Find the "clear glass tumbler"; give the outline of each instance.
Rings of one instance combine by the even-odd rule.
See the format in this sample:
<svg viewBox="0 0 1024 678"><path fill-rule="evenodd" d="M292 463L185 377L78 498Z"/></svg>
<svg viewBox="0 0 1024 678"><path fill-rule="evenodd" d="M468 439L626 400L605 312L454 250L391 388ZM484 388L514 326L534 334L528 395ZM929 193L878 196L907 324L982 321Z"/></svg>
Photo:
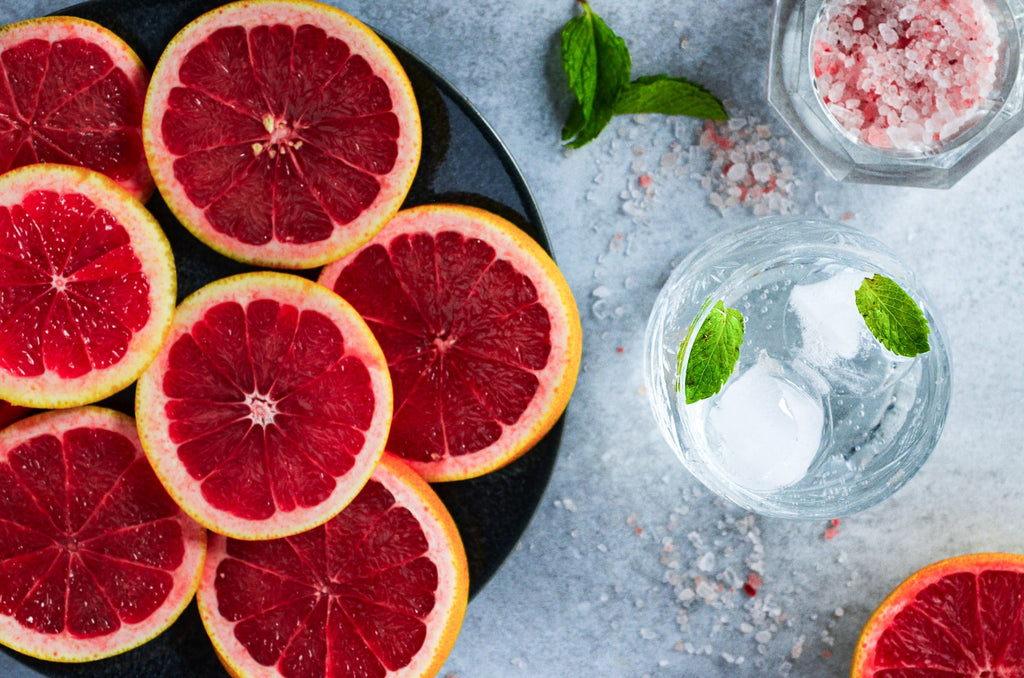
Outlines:
<svg viewBox="0 0 1024 678"><path fill-rule="evenodd" d="M907 266L882 242L851 226L822 219L782 217L765 219L714 236L693 251L674 270L656 300L645 334L645 379L654 414L661 431L684 466L711 490L750 510L767 515L791 518L836 518L868 508L891 495L914 475L937 445L948 409L951 390L950 356L944 332L924 292ZM928 350L903 358L884 347L869 330L854 300L857 288L877 274L896 282L920 309L928 325ZM718 301L743 315L743 337L735 367L716 395L687 404L682 385L699 332Z"/></svg>

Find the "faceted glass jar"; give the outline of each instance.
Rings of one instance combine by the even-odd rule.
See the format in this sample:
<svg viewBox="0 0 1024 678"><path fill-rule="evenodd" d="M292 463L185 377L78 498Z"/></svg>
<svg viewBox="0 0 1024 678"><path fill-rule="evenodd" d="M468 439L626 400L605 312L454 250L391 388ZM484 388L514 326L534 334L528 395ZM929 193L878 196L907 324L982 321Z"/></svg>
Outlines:
<svg viewBox="0 0 1024 678"><path fill-rule="evenodd" d="M1024 24L1024 0L980 0L992 15L998 34L998 55L994 85L972 123L937 147L924 150L902 150L869 145L842 126L826 107L814 74L814 38L827 9L838 0L775 0L767 91L767 98L793 132L834 179L853 182L943 188L949 188L1024 125L1024 70L1022 66L1021 29Z"/></svg>
<svg viewBox="0 0 1024 678"><path fill-rule="evenodd" d="M696 248L673 271L656 299L646 330L644 368L649 401L661 432L683 465L709 489L745 508L769 516L805 519L836 518L868 508L891 495L911 478L930 455L940 437L951 397L951 370L948 343L933 308L915 276L895 254L877 239L842 223L810 218L764 218L741 228L717 234ZM855 292L865 279L880 274L897 283L917 304L929 324L928 350L909 358L891 353L871 334L855 302ZM693 403L682 386L697 337L704 335L704 322L719 301L743 315L743 336L735 366L718 392ZM695 364L697 374L707 364Z"/></svg>

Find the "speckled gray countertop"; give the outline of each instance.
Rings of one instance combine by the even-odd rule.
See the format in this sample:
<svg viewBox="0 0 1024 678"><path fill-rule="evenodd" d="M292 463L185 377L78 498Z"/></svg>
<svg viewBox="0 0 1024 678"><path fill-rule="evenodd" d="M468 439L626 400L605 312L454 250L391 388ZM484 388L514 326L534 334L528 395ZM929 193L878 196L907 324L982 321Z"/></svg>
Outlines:
<svg viewBox="0 0 1024 678"><path fill-rule="evenodd" d="M668 72L697 79L725 99L734 117L768 126L775 154L792 165L790 208L797 213L843 218L890 244L916 271L945 322L953 351L954 394L945 432L930 461L904 489L878 507L837 522L792 522L756 517L714 498L685 472L655 429L642 385L642 332L657 291L673 265L706 236L752 217L746 206L718 210L701 178L712 159L697 144L702 122L653 116L616 119L594 144L570 153L561 148L559 132L570 102L559 60L558 30L577 10L574 0L507 2L496 0L333 0L340 6L404 44L448 78L489 121L523 171L540 207L557 260L577 295L585 336L582 370L568 413L561 453L546 495L516 551L469 607L461 635L441 675L463 678L762 676L836 677L846 675L856 638L869 613L894 586L917 568L947 556L974 551L1023 550L1024 502L1021 498L1024 372L1019 345L1024 323L1019 291L1024 275L1023 135L1017 135L949 191L838 184L825 175L768 108L764 95L772 4L767 0L594 1L594 8L631 47L634 75ZM65 0L2 0L0 24L60 9ZM753 571L763 582L754 597L741 589ZM0 676L13 675L13 661L0 654Z"/></svg>

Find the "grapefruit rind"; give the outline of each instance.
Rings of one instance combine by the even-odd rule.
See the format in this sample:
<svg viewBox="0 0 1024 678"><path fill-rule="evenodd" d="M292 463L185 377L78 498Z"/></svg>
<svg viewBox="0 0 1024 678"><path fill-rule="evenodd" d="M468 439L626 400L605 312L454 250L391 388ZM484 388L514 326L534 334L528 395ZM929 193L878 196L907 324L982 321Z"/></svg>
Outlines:
<svg viewBox="0 0 1024 678"><path fill-rule="evenodd" d="M427 633L421 649L407 666L387 673L389 678L431 678L439 672L455 644L466 612L469 586L468 565L464 546L455 523L447 509L430 486L404 462L386 454L374 471L373 479L382 483L395 498L396 505L405 507L413 512L428 538L430 556L438 568L438 585L433 609L425 619ZM201 619L217 655L227 672L235 678L280 678L281 674L275 666L266 666L256 662L235 636L232 624L218 613L216 585L218 566L225 556L226 541L221 535L211 535L210 548L196 596Z"/></svg>
<svg viewBox="0 0 1024 678"><path fill-rule="evenodd" d="M260 540L281 537L305 531L325 522L342 510L365 484L383 453L392 414L392 390L384 356L372 333L355 310L343 299L313 282L292 274L267 271L236 274L217 280L195 291L179 305L170 331L159 354L138 380L135 405L136 418L142 445L158 477L174 500L199 523L219 534L243 540ZM170 437L165 407L170 400L163 392L162 377L167 368L169 349L198 322L213 305L228 301L244 305L265 297L300 308L313 308L329 316L344 330L345 355L359 358L368 369L376 402L370 427L365 432L365 443L352 468L342 477L336 477L337 486L329 498L317 506L277 512L269 519L247 519L213 506L203 496L200 484L189 474L176 453L177 446Z"/></svg>
<svg viewBox="0 0 1024 678"><path fill-rule="evenodd" d="M543 370L538 374L539 388L529 405L514 425L505 427L503 435L489 447L459 456L447 455L436 461L417 461L398 456L429 482L444 482L478 477L502 468L524 455L548 433L566 409L576 383L582 355L582 332L579 314L571 289L554 260L534 239L509 221L489 211L471 206L451 204L431 204L401 210L366 246L385 245L400 235L426 232L432 235L445 231L456 231L468 239L481 238L495 249L496 258L510 261L535 284L540 302L548 311L551 321L551 353ZM359 255L360 249L324 267L318 280L321 285L333 290L342 270Z"/></svg>
<svg viewBox="0 0 1024 678"><path fill-rule="evenodd" d="M79 193L89 198L98 208L107 210L117 218L130 237L133 251L149 284L149 318L145 326L133 335L125 355L114 365L93 370L78 378L63 378L49 370L38 376L18 376L0 368L0 398L20 406L45 409L74 407L96 402L127 388L144 371L156 354L169 330L177 294L177 282L173 251L159 223L147 209L116 182L97 172L76 166L41 163L17 168L0 176L0 208L16 205L29 191L50 190L63 194Z"/></svg>
<svg viewBox="0 0 1024 678"><path fill-rule="evenodd" d="M241 262L270 268L299 269L321 266L351 251L374 235L399 209L411 187L418 167L422 148L421 119L412 84L394 53L372 29L342 10L310 0L238 0L203 14L185 27L169 42L154 69L143 112L143 142L157 188L178 220L201 241L219 253ZM304 23L322 27L333 37L344 38L354 55L361 55L374 66L374 73L385 81L391 93L393 109L402 126L397 157L393 168L385 175L375 175L382 188L377 199L353 221L340 226L336 223L330 239L308 244L294 244L275 239L263 245L249 245L214 229L201 209L186 196L184 186L175 176L173 165L176 156L165 144L161 130L162 114L172 89L181 85L177 71L188 52L221 27L241 25L247 29L266 24L300 25Z"/></svg>
<svg viewBox="0 0 1024 678"><path fill-rule="evenodd" d="M105 51L128 78L139 98L138 104L142 106L149 81L149 73L136 52L118 35L104 26L89 20L72 16L46 16L27 19L0 27L0 52L25 41L37 39L52 43L59 40L78 38L97 45ZM145 156L140 154L138 166L133 176L115 179L115 181L141 202L145 203L155 191L155 185Z"/></svg>
<svg viewBox="0 0 1024 678"><path fill-rule="evenodd" d="M0 614L0 644L26 655L53 662L76 663L98 660L120 654L149 642L173 624L192 600L201 579L207 546L207 531L183 514L180 522L185 549L183 561L177 568L173 586L162 606L144 621L134 624L122 621L121 627L112 634L92 639L77 638L67 633L47 634L28 631L11 617ZM103 428L117 432L133 442L140 457L142 453L134 420L121 412L97 406L84 406L79 408L43 412L17 422L0 432L0 463L5 463L10 452L25 441L45 433L52 433L82 426Z"/></svg>
<svg viewBox="0 0 1024 678"><path fill-rule="evenodd" d="M1020 574L1024 573L1024 554L1017 554L993 552L985 552L951 557L928 565L918 570L898 585L879 605L868 619L858 639L851 664L851 678L870 678L876 674L876 646L880 638L891 626L895 618L926 588L947 576L958 573L969 573L980 574L986 571L1010 571ZM877 667L896 670L900 667Z"/></svg>

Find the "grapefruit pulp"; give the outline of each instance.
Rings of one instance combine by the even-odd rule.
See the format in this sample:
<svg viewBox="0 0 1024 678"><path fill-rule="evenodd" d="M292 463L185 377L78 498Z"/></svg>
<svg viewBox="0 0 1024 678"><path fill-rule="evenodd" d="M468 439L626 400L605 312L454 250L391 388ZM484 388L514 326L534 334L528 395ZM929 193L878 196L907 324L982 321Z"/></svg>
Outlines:
<svg viewBox="0 0 1024 678"><path fill-rule="evenodd" d="M391 50L369 28L338 9L307 0L241 0L208 12L192 22L171 40L154 70L145 104L143 131L146 152L158 188L176 217L203 242L225 255L244 262L279 268L311 268L333 260L367 240L397 211L412 184L421 151L420 117L410 82Z"/></svg>
<svg viewBox="0 0 1024 678"><path fill-rule="evenodd" d="M22 406L40 408L72 407L100 400L129 386L152 360L168 331L176 298L176 275L171 247L154 217L119 185L99 173L75 166L36 163L0 175L0 398Z"/></svg>
<svg viewBox="0 0 1024 678"><path fill-rule="evenodd" d="M247 677L311 678L342 675L350 678L435 676L455 642L467 605L468 579L465 552L454 523L434 491L400 460L384 457L366 486L345 510L321 527L292 537L263 542L244 542L211 534L210 552L197 596L200 613L219 657L232 675Z"/></svg>
<svg viewBox="0 0 1024 678"><path fill-rule="evenodd" d="M107 175L144 203L155 188L144 153L141 128L143 105L150 76L134 51L117 35L99 24L75 17L63 16L28 19L0 27L0 173L27 164L43 162L84 166Z"/></svg>
<svg viewBox="0 0 1024 678"><path fill-rule="evenodd" d="M405 460L431 483L476 477L503 467L526 452L549 431L566 407L577 376L581 354L580 321L572 293L556 265L536 242L508 221L487 211L460 205L432 205L401 210L368 244L324 268L318 281L348 300L366 319L387 357L394 389L395 410L387 450Z"/></svg>
<svg viewBox="0 0 1024 678"><path fill-rule="evenodd" d="M344 300L313 282L288 273L258 272L236 275L210 283L188 297L177 309L172 329L160 353L139 380L136 393L136 415L143 446L161 480L186 512L215 532L242 539L267 539L301 532L323 523L341 510L360 490L382 454L392 413L391 387L384 356L365 323Z"/></svg>
<svg viewBox="0 0 1024 678"><path fill-rule="evenodd" d="M0 643L23 653L49 660L69 662L88 661L120 653L152 639L171 624L191 600L199 580L205 552L206 532L175 505L154 475L140 447L133 419L115 411L95 406L41 413L18 422L0 432Z"/></svg>
<svg viewBox="0 0 1024 678"><path fill-rule="evenodd" d="M1024 554L982 553L954 557L930 565L918 571L898 586L879 606L866 623L855 650L851 673L852 678L907 678L933 676L973 678L1018 676L1024 663Z"/></svg>

